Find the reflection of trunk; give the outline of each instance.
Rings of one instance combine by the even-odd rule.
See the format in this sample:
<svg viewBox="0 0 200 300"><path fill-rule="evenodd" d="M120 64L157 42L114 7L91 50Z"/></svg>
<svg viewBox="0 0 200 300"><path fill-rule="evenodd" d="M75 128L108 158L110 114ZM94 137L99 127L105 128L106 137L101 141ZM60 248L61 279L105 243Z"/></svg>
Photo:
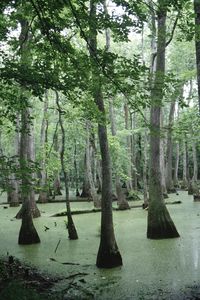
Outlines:
<svg viewBox="0 0 200 300"><path fill-rule="evenodd" d="M43 118L41 126L40 146L41 156L40 169L41 167L40 174L40 179L39 183L40 189L39 195L38 202L43 203L47 203L49 199L48 186L47 182L46 159L46 147L47 139L48 121L47 117L48 105L48 99L47 90L45 94L43 113Z"/></svg>
<svg viewBox="0 0 200 300"><path fill-rule="evenodd" d="M160 143L160 163L161 175L161 179L162 191L164 198L168 198L166 185L165 174L165 166L164 149L164 139L165 141L164 131L162 132L161 130ZM160 119L161 125L161 129L163 129L163 116L162 107L161 109L161 114Z"/></svg>
<svg viewBox="0 0 200 300"><path fill-rule="evenodd" d="M122 188L119 175L118 176L118 171L117 169L118 163L116 163L116 167L114 164L115 172L115 181L116 191L118 203L118 208L121 210L130 209L129 205L125 197L125 195L122 189ZM116 123L115 118L113 104L111 100L109 103L109 112L111 124L111 128L112 136L116 136L117 131L116 130Z"/></svg>
<svg viewBox="0 0 200 300"><path fill-rule="evenodd" d="M173 152L172 135L172 128L174 119L175 107L175 101L172 101L170 106L169 121L168 125L167 142L166 161L166 186L168 193L176 191L175 190L173 185L172 172L172 156Z"/></svg>
<svg viewBox="0 0 200 300"><path fill-rule="evenodd" d="M111 165L108 141L106 123L106 116L102 91L101 82L100 71L98 67L96 59L97 55L97 31L95 26L97 21L96 10L96 0L90 0L90 17L89 22L90 42L89 47L91 63L92 73L92 81L93 85L92 88L94 101L97 106L102 118L98 123L98 132L100 148L102 163L102 200L101 223L101 233L99 250L98 251L96 265L100 268L110 268L122 265L122 260L115 238L113 223L112 206L112 180Z"/></svg>
<svg viewBox="0 0 200 300"><path fill-rule="evenodd" d="M94 205L94 207L98 208L101 207L101 203L95 187L93 178L92 169L91 165L92 165L91 159L92 157L92 152L93 150L90 141L90 131L89 122L87 121L86 125L87 131L86 148L86 164L87 176L89 183L90 188L90 192Z"/></svg>
<svg viewBox="0 0 200 300"><path fill-rule="evenodd" d="M133 189L132 182L132 161L131 144L131 138L129 134L128 135L126 139L127 149L127 158L128 162L129 162L127 166L128 170L127 169L128 173L127 187L128 191L129 191ZM128 106L125 102L124 106L124 110L125 124L125 129L128 130L129 130L129 113Z"/></svg>
<svg viewBox="0 0 200 300"><path fill-rule="evenodd" d="M179 187L178 176L179 160L179 142L176 142L176 150L175 159L175 163L174 178L174 185L175 187Z"/></svg>
<svg viewBox="0 0 200 300"><path fill-rule="evenodd" d="M151 93L151 116L150 120L151 124L150 129L150 169L149 192L149 200L148 219L147 236L148 238L157 239L167 238L178 237L179 235L171 218L164 202L162 194L161 178L160 169L160 119L162 102L164 85L165 65L165 56L166 34L166 11L164 10L162 1L158 0L158 9L157 18L158 22L157 45L157 58L155 75L154 82Z"/></svg>
<svg viewBox="0 0 200 300"><path fill-rule="evenodd" d="M62 170L64 176L65 190L66 203L67 213L67 218L68 222L67 226L69 237L69 239L76 240L74 239L78 239L78 237L74 223L72 218L70 205L69 194L69 185L68 187L69 181L68 174L65 167L64 157L65 151L65 132L63 124L62 116L62 112L59 101L59 96L57 90L56 92L56 102L58 110L59 116L59 122L61 130L62 138L60 155Z"/></svg>

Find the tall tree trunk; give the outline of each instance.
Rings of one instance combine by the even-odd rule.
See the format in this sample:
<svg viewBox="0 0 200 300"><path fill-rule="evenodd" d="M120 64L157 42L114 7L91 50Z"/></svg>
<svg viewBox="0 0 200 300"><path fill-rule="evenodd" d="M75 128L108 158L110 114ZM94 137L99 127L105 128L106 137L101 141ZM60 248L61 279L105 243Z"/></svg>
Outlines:
<svg viewBox="0 0 200 300"><path fill-rule="evenodd" d="M125 197L120 180L120 178L118 174L117 166L114 165L115 169L115 184L117 197L118 203L118 207L121 211L122 210L130 209L130 207ZM109 103L109 112L111 124L111 128L112 136L115 137L117 133L116 127L116 123L115 118L113 104L112 99ZM117 163L116 165L118 165Z"/></svg>
<svg viewBox="0 0 200 300"><path fill-rule="evenodd" d="M161 178L161 183L163 196L164 198L168 198L167 190L166 185L165 168L165 136L163 128L163 111L161 107L160 116L161 129L160 144L160 160Z"/></svg>
<svg viewBox="0 0 200 300"><path fill-rule="evenodd" d="M29 175L31 165L30 164L30 145L29 147L30 140L29 136L30 132L29 133L30 115L29 110L30 109L26 108L22 110L21 124L22 123L21 137L20 146L20 166L22 173L22 184L21 188L22 202L22 206L20 214L22 218L22 222L19 234L18 243L21 244L28 244L39 243L40 239L32 221L32 211L33 213L32 206L31 196L32 190L32 177L30 180L30 173Z"/></svg>
<svg viewBox="0 0 200 300"><path fill-rule="evenodd" d="M79 197L80 196L79 189L79 175L77 163L77 146L76 141L75 139L74 148L74 163L75 179L75 183L76 193L76 197Z"/></svg>
<svg viewBox="0 0 200 300"><path fill-rule="evenodd" d="M195 38L196 56L196 60L197 74L197 78L198 94L199 112L200 114L200 29L199 31L200 25L200 1L198 0L194 0L194 4L195 22Z"/></svg>
<svg viewBox="0 0 200 300"><path fill-rule="evenodd" d="M131 144L131 137L128 133L127 139L126 137L127 151L127 159L130 163L129 162L127 168L128 174L128 179L126 184L128 192L129 190L130 192L133 188L132 181L132 161ZM125 125L125 129L128 130L130 129L129 122L129 111L127 103L124 103L124 111Z"/></svg>
<svg viewBox="0 0 200 300"><path fill-rule="evenodd" d="M86 159L86 154L85 152L84 161L84 175L82 188L82 192L80 197L85 198L91 198L90 189L89 181L88 178L87 174Z"/></svg>
<svg viewBox="0 0 200 300"><path fill-rule="evenodd" d="M148 169L148 151L147 153L148 137L146 129L143 136L143 191L144 207L145 209L148 205L148 185L147 181ZM145 119L147 115L146 110L145 109Z"/></svg>
<svg viewBox="0 0 200 300"><path fill-rule="evenodd" d="M27 119L28 120L26 126L26 130L28 131L24 134L27 134L27 137L23 137L22 133L21 135L21 139L25 138L27 142L27 148L26 146L27 152L27 158L30 168L34 166L30 165L35 163L35 152L34 133L34 128L31 122L30 115L31 117L31 109L29 108L28 107L24 113L27 114L26 120ZM35 185L35 177L36 177L34 172L33 172L27 176L29 176L29 184L30 182L29 191L30 204L29 206L31 210L31 213L33 218L37 218L41 216L40 212L37 206L35 198L34 183ZM21 208L15 217L18 219L22 218L23 208L23 204ZM22 144L22 142L21 141L20 144L20 148ZM24 126L22 123L22 127ZM23 121L24 120L20 121L23 122ZM31 170L28 171L31 172Z"/></svg>
<svg viewBox="0 0 200 300"><path fill-rule="evenodd" d="M97 256L96 265L100 268L110 268L122 265L122 259L115 239L113 223L112 206L112 182L111 165L108 141L106 123L106 117L103 97L101 85L101 80L99 75L99 71L98 65L96 60L97 54L97 32L96 27L97 17L96 15L97 5L95 0L90 0L90 15L89 20L90 42L90 47L89 47L92 69L93 97L99 111L102 115L102 120L98 124L98 132L101 156L102 160L102 200L101 223L101 231L100 244Z"/></svg>
<svg viewBox="0 0 200 300"><path fill-rule="evenodd" d="M173 153L172 134L172 130L174 119L175 107L176 101L172 101L170 107L169 120L168 124L167 141L166 161L166 186L168 193L173 192L175 192L175 189L173 184L172 171L172 157Z"/></svg>
<svg viewBox="0 0 200 300"><path fill-rule="evenodd" d="M158 22L157 47L157 57L155 77L154 81L154 85L151 92L151 115L150 119L151 124L150 129L150 169L149 192L148 226L147 227L147 237L153 239L160 239L167 238L180 237L171 218L165 204L163 199L161 182L160 165L160 112L162 103L164 83L165 67L165 56L166 34L166 16L167 14L162 1L158 0L157 18Z"/></svg>
<svg viewBox="0 0 200 300"><path fill-rule="evenodd" d="M131 172L132 186L134 190L137 190L138 188L138 173L137 175L138 170L138 166L137 161L138 163L137 154L138 154L136 148L137 150L137 136L134 136L136 135L132 133L131 137L130 138L130 144L131 166ZM131 116L131 128L133 131L136 127L136 115L134 112Z"/></svg>
<svg viewBox="0 0 200 300"><path fill-rule="evenodd" d="M175 187L179 187L178 175L179 163L179 155L180 157L179 152L180 154L179 147L180 149L179 145L179 141L176 142L176 147L175 160L175 164L174 177L173 182L174 180L174 185Z"/></svg>
<svg viewBox="0 0 200 300"><path fill-rule="evenodd" d="M47 92L46 90L45 94L43 112L43 117L41 126L40 143L41 158L40 167L40 179L39 184L40 190L38 200L38 202L43 203L47 203L49 200L49 192L48 188L47 179L46 162L47 164L46 157L47 156L46 149L47 138L48 122L47 114L48 108L48 97Z"/></svg>
<svg viewBox="0 0 200 300"><path fill-rule="evenodd" d="M10 179L10 189L8 192L8 200L9 204L11 207L15 207L19 206L20 195L19 182L16 177L16 174L12 173ZM16 114L16 128L14 142L14 155L15 155L18 157L15 159L16 167L19 167L19 163L20 147L20 142L19 123L19 114Z"/></svg>
<svg viewBox="0 0 200 300"><path fill-rule="evenodd" d="M187 145L184 137L183 142L183 171L182 186L183 189L187 189L188 187L188 183L189 179L188 174L189 176L188 171L187 163L188 165L187 149Z"/></svg>
<svg viewBox="0 0 200 300"><path fill-rule="evenodd" d="M62 195L61 187L60 172L61 171L57 172L56 172L54 176L56 177L54 177L53 186L53 197L55 200L55 196ZM57 151L60 155L59 143L58 138L58 133L56 132L54 136L54 149L56 153Z"/></svg>
<svg viewBox="0 0 200 300"><path fill-rule="evenodd" d="M28 97L29 97L28 92L24 86L21 87L21 92L24 96L23 105L21 109L21 129L20 152L20 166L22 174L22 195L22 205L21 209L16 216L16 218L22 218L22 226L20 232L19 239L19 243L27 243L31 242L32 238L30 235L30 241L26 233L24 224L30 227L27 227L27 233L32 226L33 229L32 221L29 216L36 218L40 216L40 213L36 205L34 194L33 183L35 175L31 169L31 165L35 160L34 149L34 145L33 128L31 124L30 111L30 105ZM21 47L21 63L25 69L30 63L31 59L31 54L29 42L30 42L29 25L28 21L22 18L20 21L21 29L19 38L19 42ZM32 229L33 236L33 243L35 238L37 241L36 233L35 229L35 236L34 235L34 230ZM24 185L27 185L26 189ZM26 107L23 106L26 104ZM28 210L32 210L29 212Z"/></svg>
<svg viewBox="0 0 200 300"><path fill-rule="evenodd" d="M94 205L95 208L97 208L101 207L101 202L97 193L94 182L92 171L92 163L91 161L93 148L91 147L90 138L90 126L88 120L86 123L87 136L86 141L86 163L87 177L89 182L90 190L90 194L92 198Z"/></svg>
<svg viewBox="0 0 200 300"><path fill-rule="evenodd" d="M62 170L64 176L65 190L66 205L67 211L67 219L68 221L67 226L69 237L69 239L74 240L78 239L77 231L76 230L71 213L71 210L69 196L69 185L68 187L69 181L68 174L66 170L64 159L65 149L65 138L66 140L64 126L63 127L62 112L63 114L59 101L59 96L57 90L56 92L56 102L59 115L59 122L61 130L62 138L61 148L60 155Z"/></svg>

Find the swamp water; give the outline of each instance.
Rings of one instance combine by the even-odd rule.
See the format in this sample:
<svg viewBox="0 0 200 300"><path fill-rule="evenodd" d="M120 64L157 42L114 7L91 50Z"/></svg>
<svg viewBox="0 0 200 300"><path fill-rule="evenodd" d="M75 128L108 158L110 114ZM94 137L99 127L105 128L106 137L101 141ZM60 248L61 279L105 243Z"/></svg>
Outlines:
<svg viewBox="0 0 200 300"><path fill-rule="evenodd" d="M73 216L80 240L68 241L65 221L67 217L49 217L55 213L65 209L65 203L59 203L38 205L43 217L33 220L41 239L41 244L26 246L18 246L17 241L21 221L14 218L19 208L11 208L5 209L0 204L0 255L5 256L7 252L24 262L53 275L67 277L71 275L81 273L74 281L81 289L81 295L74 284L63 299L162 299L200 299L200 203L193 203L193 196L188 196L186 192L180 192L179 196L172 194L168 201L182 200L181 204L167 206L181 237L177 239L161 240L147 240L146 233L147 211L137 208L126 211L114 211L114 223L116 238L123 260L123 267L107 270L100 270L95 267L96 257L99 244L100 213L83 214ZM84 202L73 203L72 210L88 209L92 207L92 203ZM67 281L63 280L56 289L64 289ZM55 248L60 239L60 243L55 254ZM45 231L45 225L50 229ZM61 263L73 263L71 265Z"/></svg>

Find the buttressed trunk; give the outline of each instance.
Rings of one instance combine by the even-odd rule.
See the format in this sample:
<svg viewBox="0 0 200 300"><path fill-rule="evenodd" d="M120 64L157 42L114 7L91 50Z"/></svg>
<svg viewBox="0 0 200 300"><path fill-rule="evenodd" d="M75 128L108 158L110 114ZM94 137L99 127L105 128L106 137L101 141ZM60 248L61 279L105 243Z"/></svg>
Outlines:
<svg viewBox="0 0 200 300"><path fill-rule="evenodd" d="M151 124L150 129L150 169L149 192L149 203L148 218L147 237L153 239L159 239L168 238L179 237L179 235L172 220L166 207L163 199L161 182L160 161L160 114L162 102L163 94L164 83L165 67L165 56L166 34L166 18L167 14L165 9L163 6L163 1L159 0L157 5L159 6L157 16L158 23L157 40L157 58L155 75L154 82L151 93L151 113L150 120Z"/></svg>

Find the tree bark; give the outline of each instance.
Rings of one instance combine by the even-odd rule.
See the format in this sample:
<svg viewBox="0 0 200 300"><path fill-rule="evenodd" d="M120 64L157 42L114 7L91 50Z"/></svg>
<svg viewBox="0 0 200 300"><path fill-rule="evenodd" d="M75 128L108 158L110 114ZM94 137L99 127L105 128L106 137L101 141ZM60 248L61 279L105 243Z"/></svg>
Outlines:
<svg viewBox="0 0 200 300"><path fill-rule="evenodd" d="M130 209L130 207L125 197L125 195L123 191L122 186L119 175L118 174L117 166L114 165L115 171L115 185L117 197L118 202L118 206L119 210L123 210ZM109 113L110 117L111 127L112 136L115 137L117 133L116 127L116 123L115 118L113 104L112 100L110 100L109 103ZM116 165L118 165L117 163Z"/></svg>
<svg viewBox="0 0 200 300"><path fill-rule="evenodd" d="M68 221L67 226L69 237L69 239L74 240L78 239L77 231L76 230L71 213L71 210L69 196L69 183L68 174L65 167L64 157L65 151L65 138L66 140L64 126L63 127L62 112L63 114L59 101L59 96L57 91L55 91L56 95L56 102L58 110L59 116L59 122L61 130L62 138L61 148L60 155L62 170L64 176L65 190L66 203L67 215L67 219Z"/></svg>
<svg viewBox="0 0 200 300"><path fill-rule="evenodd" d="M157 18L158 22L157 45L157 58L155 75L154 84L152 87L151 96L151 115L150 119L151 124L150 129L150 169L149 192L148 226L147 227L147 237L153 239L158 239L180 237L171 218L165 204L163 199L162 190L160 168L160 112L162 103L164 83L165 67L165 56L166 34L166 18L167 14L165 9L161 0L158 0L158 7Z"/></svg>
<svg viewBox="0 0 200 300"><path fill-rule="evenodd" d="M126 139L127 155L127 160L131 163L128 163L127 170L128 175L128 179L126 184L128 192L129 190L130 192L133 188L132 181L132 161L131 144L131 137L129 134ZM125 125L125 129L128 130L130 129L129 122L129 111L127 103L124 103L124 111Z"/></svg>
<svg viewBox="0 0 200 300"><path fill-rule="evenodd" d="M180 146L179 148L179 143L177 140L176 144L176 148L175 161L175 165L174 176L174 180L173 178L174 182L174 186L177 187L179 187L178 175L179 163L179 155L180 157L179 152L180 152L179 150Z"/></svg>
<svg viewBox="0 0 200 300"><path fill-rule="evenodd" d="M28 108L24 108L22 111L21 123L22 123L21 135L20 148L20 166L22 173L22 184L21 188L22 202L22 207L19 213L22 219L22 222L19 234L18 243L21 244L28 244L39 243L40 239L32 221L32 215L33 213L31 197L32 189L32 179L31 181L29 171L30 165L30 156L29 158L30 152L29 145L30 141L29 136L29 130L30 116Z"/></svg>
<svg viewBox="0 0 200 300"><path fill-rule="evenodd" d="M88 120L86 123L87 138L86 139L86 164L87 176L89 183L90 190L90 194L92 198L94 205L95 208L100 208L101 206L101 202L97 193L94 182L93 178L92 169L91 156L92 158L92 150L93 150L91 146L90 139L90 128Z"/></svg>
<svg viewBox="0 0 200 300"><path fill-rule="evenodd" d="M90 45L89 49L91 61L92 71L92 81L93 85L92 90L94 100L97 106L99 111L102 115L102 119L101 122L98 122L98 132L101 156L102 160L102 201L101 224L101 231L100 244L97 256L96 265L100 268L109 268L116 267L122 265L122 259L115 239L113 223L112 206L112 182L111 165L108 141L106 123L106 116L105 112L103 96L102 92L100 74L96 59L97 51L97 32L96 27L97 17L96 15L97 5L95 0L90 0L89 33L90 31Z"/></svg>
<svg viewBox="0 0 200 300"><path fill-rule="evenodd" d="M41 126L40 143L41 160L40 163L40 177L39 184L40 190L38 200L39 203L47 203L49 200L49 187L47 181L47 179L46 162L47 164L46 157L47 156L46 149L47 138L48 122L47 114L48 110L48 97L47 92L46 90L45 94L43 112L43 117Z"/></svg>
<svg viewBox="0 0 200 300"><path fill-rule="evenodd" d="M167 191L168 193L175 192L172 175L172 157L173 153L172 134L172 130L174 119L175 107L176 101L172 101L170 107L169 120L168 124L167 141L166 161L166 185Z"/></svg>
<svg viewBox="0 0 200 300"><path fill-rule="evenodd" d="M20 195L19 180L17 180L16 175L16 174L12 173L10 179L10 189L8 192L8 200L10 207L15 207L19 206ZM16 128L14 142L14 151L16 152L13 154L17 156L15 160L16 166L20 167L19 166L20 145L20 141L19 124L19 114L16 114Z"/></svg>
<svg viewBox="0 0 200 300"><path fill-rule="evenodd" d="M195 22L195 41L196 55L196 59L197 77L198 94L199 112L200 114L200 29L199 31L200 25L200 1L198 0L194 0L194 4Z"/></svg>
<svg viewBox="0 0 200 300"><path fill-rule="evenodd" d="M187 149L187 147L186 142L184 137L183 142L183 174L182 187L183 189L187 189L188 187L189 180L188 175L189 175L188 172L187 163L188 165Z"/></svg>
<svg viewBox="0 0 200 300"><path fill-rule="evenodd" d="M165 134L163 128L163 112L161 107L160 116L161 129L160 144L160 161L161 177L161 181L163 197L166 198L168 198L167 190L166 186L166 182L165 171L166 173L165 164Z"/></svg>

